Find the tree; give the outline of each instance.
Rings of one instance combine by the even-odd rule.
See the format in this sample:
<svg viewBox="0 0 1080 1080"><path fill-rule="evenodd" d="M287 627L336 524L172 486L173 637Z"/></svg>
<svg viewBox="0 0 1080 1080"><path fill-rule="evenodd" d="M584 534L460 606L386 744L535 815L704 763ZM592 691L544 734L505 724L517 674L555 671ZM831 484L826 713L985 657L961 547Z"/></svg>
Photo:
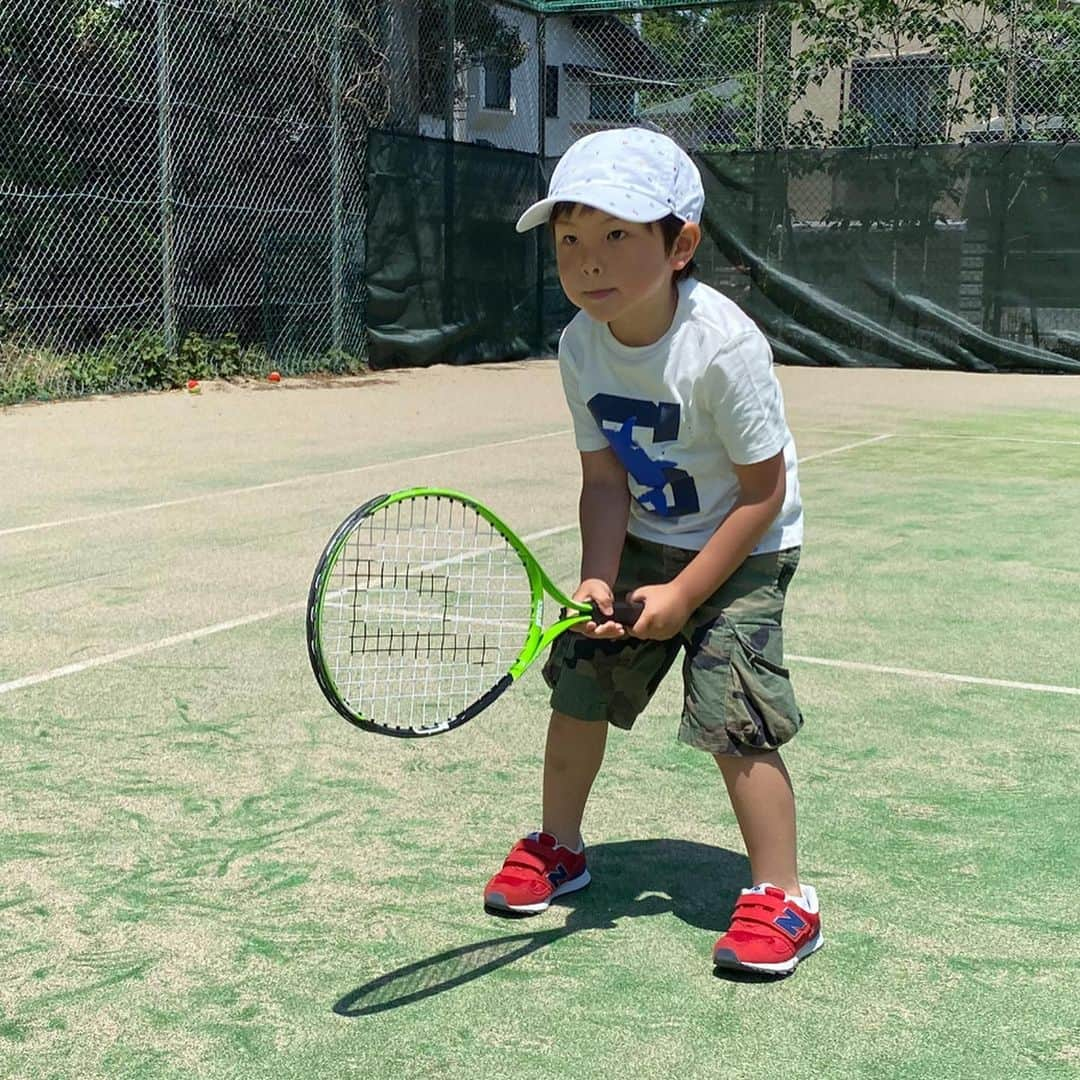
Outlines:
<svg viewBox="0 0 1080 1080"><path fill-rule="evenodd" d="M447 84L448 10L452 3L454 24L453 45L453 64L455 93L459 94L460 76L466 69L486 60L501 60L510 71L523 64L528 52L527 45L521 39L516 27L501 17L492 0L417 0L418 12L417 30L419 63L418 70L419 104L424 112L435 115L444 115L447 102Z"/></svg>
<svg viewBox="0 0 1080 1080"><path fill-rule="evenodd" d="M831 0L823 4L804 1L795 22L808 47L792 58L795 88L822 82L832 70L851 68L853 61L872 53L887 54L899 78L923 79L931 95L925 129L912 131L912 141L953 142L979 126L988 131L993 113L1002 118L1005 132L1016 130L1045 137L1078 131L1080 114L1080 5L1056 0L986 0L980 6L955 0ZM873 133L873 119L858 109L848 111L835 136L838 143L859 143ZM949 77L930 88L930 67L924 63L920 74L918 64L909 57L914 47L935 58Z"/></svg>

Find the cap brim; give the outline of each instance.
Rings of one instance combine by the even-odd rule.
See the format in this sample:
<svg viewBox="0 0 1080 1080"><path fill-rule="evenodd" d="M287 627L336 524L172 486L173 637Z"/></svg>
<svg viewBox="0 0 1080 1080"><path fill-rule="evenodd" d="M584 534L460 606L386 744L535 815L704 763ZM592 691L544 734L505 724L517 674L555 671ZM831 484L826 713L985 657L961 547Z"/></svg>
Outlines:
<svg viewBox="0 0 1080 1080"><path fill-rule="evenodd" d="M521 215L516 225L517 232L522 233L547 222L555 205L561 202L578 203L612 215L626 221L642 223L660 220L672 212L671 208L643 193L638 193L630 207L625 205L626 197L625 189L617 187L608 188L602 185L590 184L576 191L574 187L566 188L555 197L548 197L532 205Z"/></svg>
<svg viewBox="0 0 1080 1080"><path fill-rule="evenodd" d="M550 218L552 209L560 199L546 198L532 205L521 215L516 224L517 233L523 233L547 222Z"/></svg>

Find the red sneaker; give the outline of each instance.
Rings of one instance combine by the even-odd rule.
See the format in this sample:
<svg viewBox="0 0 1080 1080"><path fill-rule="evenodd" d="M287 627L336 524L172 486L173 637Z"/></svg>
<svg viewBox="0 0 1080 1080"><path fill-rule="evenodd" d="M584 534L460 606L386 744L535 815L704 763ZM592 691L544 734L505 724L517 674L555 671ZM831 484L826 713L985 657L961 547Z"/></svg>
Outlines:
<svg viewBox="0 0 1080 1080"><path fill-rule="evenodd" d="M504 862L502 869L488 882L484 894L485 905L495 909L533 915L547 909L551 900L563 894L578 890L589 884L590 878L584 853L576 853L558 843L553 835L542 833L531 833L514 846Z"/></svg>
<svg viewBox="0 0 1080 1080"><path fill-rule="evenodd" d="M823 944L817 895L812 887L802 886L803 897L799 900L789 900L783 890L768 883L749 889L743 889L734 909L729 930L714 944L713 959L717 967L783 975L791 973L802 959L814 952Z"/></svg>

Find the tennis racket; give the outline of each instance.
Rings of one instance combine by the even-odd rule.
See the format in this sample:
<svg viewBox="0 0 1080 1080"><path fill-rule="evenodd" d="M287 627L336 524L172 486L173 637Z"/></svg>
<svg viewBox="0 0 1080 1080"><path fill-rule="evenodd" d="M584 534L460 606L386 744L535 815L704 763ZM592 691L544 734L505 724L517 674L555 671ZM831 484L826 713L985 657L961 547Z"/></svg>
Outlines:
<svg viewBox="0 0 1080 1080"><path fill-rule="evenodd" d="M427 736L453 730L491 705L559 635L577 625L606 619L595 606L573 602L553 584L521 539L484 505L466 495L441 489L415 488L378 496L353 511L332 535L317 565L310 588L307 613L307 650L317 682L331 705L349 722L368 731L404 737ZM615 605L614 619L629 627L641 612L643 605L623 600ZM543 626L544 596L551 596L563 609L552 625Z"/></svg>

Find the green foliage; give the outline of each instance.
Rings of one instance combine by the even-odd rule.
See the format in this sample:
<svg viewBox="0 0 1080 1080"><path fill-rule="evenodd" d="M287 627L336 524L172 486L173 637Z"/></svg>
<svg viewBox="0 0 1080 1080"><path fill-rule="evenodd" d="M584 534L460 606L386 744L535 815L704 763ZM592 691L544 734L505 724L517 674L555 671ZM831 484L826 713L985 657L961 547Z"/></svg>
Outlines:
<svg viewBox="0 0 1080 1080"><path fill-rule="evenodd" d="M368 368L366 363L362 357L344 350L338 350L330 349L321 357L320 370L335 374L362 374L367 372Z"/></svg>
<svg viewBox="0 0 1080 1080"><path fill-rule="evenodd" d="M219 338L208 338L196 333L188 333L174 354L170 354L161 335L147 330L108 335L98 348L77 353L58 353L0 344L0 406L33 399L41 400L97 393L183 387L190 378L201 380L265 374L270 369L270 360L261 348L244 345L231 333ZM326 363L330 370L359 370L359 366L353 357L347 366L340 358Z"/></svg>
<svg viewBox="0 0 1080 1080"><path fill-rule="evenodd" d="M1055 0L986 0L979 6L956 0L830 0L824 3L802 0L795 25L808 46L792 58L794 91L798 96L811 82L820 85L831 72L849 67L856 58L884 52L900 64L913 45L942 61L953 74L943 99L933 105L945 121L944 142L954 141L965 125L979 127L995 114L1004 117L1011 109L1013 129L1030 138L1076 138L1080 120L1080 7ZM851 144L857 140L860 118L853 118L846 131L838 131L834 143ZM1010 56L1015 83L1009 88Z"/></svg>
<svg viewBox="0 0 1080 1080"><path fill-rule="evenodd" d="M6 364L0 368L0 406L47 397L35 372L27 365L13 366L9 369Z"/></svg>
<svg viewBox="0 0 1080 1080"><path fill-rule="evenodd" d="M502 60L511 71L520 66L528 55L528 47L519 35L517 27L501 18L494 6L493 0L454 0L454 68L459 75L471 66L490 60ZM445 107L447 30L445 0L419 0L417 7L417 25L421 103L426 111L439 112Z"/></svg>
<svg viewBox="0 0 1080 1080"><path fill-rule="evenodd" d="M702 146L750 148L760 139L767 145L858 145L879 141L952 142L987 127L991 117L1008 117L1003 126L1027 139L1080 138L1080 5L1051 0L986 0L980 5L957 0L782 0L773 3L646 11L640 16L641 36L669 70L679 89L645 88L640 93L642 109L662 115L663 103L696 93L692 111L694 139ZM875 117L860 113L849 103L838 120L825 121L800 104L805 94L868 56L884 69L895 64L895 116L881 112L889 95L880 95ZM717 86L735 80L739 88L718 98Z"/></svg>
<svg viewBox="0 0 1080 1080"><path fill-rule="evenodd" d="M641 110L654 109L653 118L663 117L665 103L693 94L693 101L689 111L693 142L704 149L736 148L748 149L757 143L758 97L760 93L762 131L781 130L788 105L792 3L776 2L763 9L757 6L722 4L711 8L661 9L641 14L641 36L681 88L644 88L640 93ZM758 75L759 53L764 66L762 77ZM630 26L632 17L624 15L619 17Z"/></svg>
<svg viewBox="0 0 1080 1080"><path fill-rule="evenodd" d="M81 52L106 55L114 62L121 62L128 57L137 40L137 33L126 25L121 5L100 0L90 0L69 24L72 37Z"/></svg>

